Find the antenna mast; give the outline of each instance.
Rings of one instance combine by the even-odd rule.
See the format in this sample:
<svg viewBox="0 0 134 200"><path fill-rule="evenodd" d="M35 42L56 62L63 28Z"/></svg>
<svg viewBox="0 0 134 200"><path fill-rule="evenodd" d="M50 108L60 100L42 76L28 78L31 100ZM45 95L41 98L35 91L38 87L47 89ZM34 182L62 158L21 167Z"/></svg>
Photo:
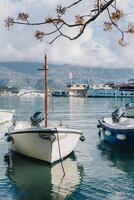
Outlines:
<svg viewBox="0 0 134 200"><path fill-rule="evenodd" d="M45 77L44 83L45 91L45 106L44 104L45 108L45 127L49 126L48 125L48 65L47 56L45 53L45 61L44 65L45 63L44 67Z"/></svg>

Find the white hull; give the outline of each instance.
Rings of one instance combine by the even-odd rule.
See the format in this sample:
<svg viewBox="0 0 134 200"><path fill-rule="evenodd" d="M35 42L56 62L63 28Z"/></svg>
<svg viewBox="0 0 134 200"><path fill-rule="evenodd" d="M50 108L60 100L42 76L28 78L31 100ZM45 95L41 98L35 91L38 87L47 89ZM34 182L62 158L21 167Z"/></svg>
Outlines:
<svg viewBox="0 0 134 200"><path fill-rule="evenodd" d="M77 97L83 97L87 96L87 91L89 86L87 85L89 84L71 84L67 86L68 96Z"/></svg>
<svg viewBox="0 0 134 200"><path fill-rule="evenodd" d="M13 116L13 112L12 111L0 109L0 139L3 139L4 137L4 135L8 129L11 125L12 118Z"/></svg>
<svg viewBox="0 0 134 200"><path fill-rule="evenodd" d="M73 91L69 91L68 94L69 97L84 97L85 96L84 92Z"/></svg>
<svg viewBox="0 0 134 200"><path fill-rule="evenodd" d="M124 97L122 98L126 97L130 97L133 98L134 96L134 91L126 91L115 89L89 89L87 92L87 96L90 97Z"/></svg>
<svg viewBox="0 0 134 200"><path fill-rule="evenodd" d="M69 129L63 129L63 133L61 127L59 130L58 128L56 129L58 132L58 138L56 132L52 134L50 133L44 132L46 133L38 133L41 131L36 129L36 132L33 128L34 132L27 133L26 131L19 133L11 134L13 141L10 142L10 146L11 150L15 151L24 155L37 159L42 160L47 162L52 163L65 157L71 153L74 149L81 135L81 133L79 132L73 132L73 130ZM43 135L48 137L46 138L47 137L44 138L39 135L41 134L45 134ZM59 151L58 139L59 138L60 149ZM60 155L60 151L61 153L61 158Z"/></svg>
<svg viewBox="0 0 134 200"><path fill-rule="evenodd" d="M12 120L13 114L13 112L11 111L0 109L0 125L1 125Z"/></svg>

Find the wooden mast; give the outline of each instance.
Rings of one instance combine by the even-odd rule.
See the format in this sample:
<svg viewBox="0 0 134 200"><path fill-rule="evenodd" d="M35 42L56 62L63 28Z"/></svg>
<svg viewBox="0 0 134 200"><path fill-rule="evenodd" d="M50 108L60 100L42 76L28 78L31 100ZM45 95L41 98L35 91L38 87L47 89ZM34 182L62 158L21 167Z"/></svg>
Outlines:
<svg viewBox="0 0 134 200"><path fill-rule="evenodd" d="M49 126L48 125L48 67L47 56L45 53L45 64L44 62L45 65L44 66L45 78L44 82L45 86L45 106L44 104L45 108L45 117L44 115L45 119L44 117L45 121L45 127Z"/></svg>

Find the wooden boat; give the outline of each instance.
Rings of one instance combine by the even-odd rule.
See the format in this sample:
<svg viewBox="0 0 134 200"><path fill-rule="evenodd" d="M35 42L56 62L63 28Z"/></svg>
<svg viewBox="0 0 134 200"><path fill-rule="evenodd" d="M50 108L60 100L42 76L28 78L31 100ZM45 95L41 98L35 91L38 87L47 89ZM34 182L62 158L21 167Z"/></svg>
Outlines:
<svg viewBox="0 0 134 200"><path fill-rule="evenodd" d="M66 128L62 126L52 126L48 125L48 91L47 80L48 68L47 61L47 57L45 54L45 65L43 70L45 71L45 116L42 116L42 113L40 112L35 113L31 118L31 123L26 122L22 121L17 123L11 127L6 135L7 139L10 143L10 149L17 152L30 157L52 163L58 160L61 160L72 152L74 149L79 140L79 139L84 140L84 136L83 136L81 131L72 129Z"/></svg>

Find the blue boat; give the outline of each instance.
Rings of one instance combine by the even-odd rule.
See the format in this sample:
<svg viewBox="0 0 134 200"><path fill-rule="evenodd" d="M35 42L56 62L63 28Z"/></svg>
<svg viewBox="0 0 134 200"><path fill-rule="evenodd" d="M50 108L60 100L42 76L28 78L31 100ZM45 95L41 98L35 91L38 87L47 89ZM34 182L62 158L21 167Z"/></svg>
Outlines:
<svg viewBox="0 0 134 200"><path fill-rule="evenodd" d="M66 91L53 91L51 94L52 96L57 97L63 97L67 96L65 92Z"/></svg>
<svg viewBox="0 0 134 200"><path fill-rule="evenodd" d="M111 117L107 118L102 118L98 120L99 123L97 127L99 128L99 135L100 137L103 135L104 140L112 144L117 145L121 147L132 148L134 148L134 118L127 117L125 116L125 112L121 112L121 109L117 109L112 113ZM126 111L124 110L122 109L122 111Z"/></svg>

